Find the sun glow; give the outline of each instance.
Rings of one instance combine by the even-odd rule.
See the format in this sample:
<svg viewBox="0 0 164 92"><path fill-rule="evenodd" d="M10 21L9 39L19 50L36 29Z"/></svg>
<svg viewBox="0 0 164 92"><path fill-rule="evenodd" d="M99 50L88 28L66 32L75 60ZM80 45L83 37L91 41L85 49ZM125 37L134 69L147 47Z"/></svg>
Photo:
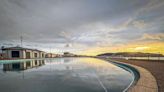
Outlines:
<svg viewBox="0 0 164 92"><path fill-rule="evenodd" d="M162 42L156 42L144 43L140 42L142 43L129 43L131 44L122 45L114 47L106 47L100 48L102 47L97 47L90 49L87 50L80 53L81 54L86 55L90 55L94 56L98 54L110 52L137 52L152 53L157 53L164 54L164 50L163 46L164 48L164 43Z"/></svg>

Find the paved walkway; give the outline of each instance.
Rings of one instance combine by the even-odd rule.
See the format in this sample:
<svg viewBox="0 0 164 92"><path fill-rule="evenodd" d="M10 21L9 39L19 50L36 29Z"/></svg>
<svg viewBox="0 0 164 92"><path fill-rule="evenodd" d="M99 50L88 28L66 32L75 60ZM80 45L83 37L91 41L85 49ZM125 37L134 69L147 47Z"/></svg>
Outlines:
<svg viewBox="0 0 164 92"><path fill-rule="evenodd" d="M139 62L140 63L143 61L136 61L132 60L132 61L127 60L115 59L116 60L122 63L125 63L134 67L138 70L140 74L140 78L135 86L131 87L128 92L158 92L158 85L157 87L157 82L155 78L152 74L153 73L151 73L147 70L141 67L138 67L142 65L139 65L136 66L136 64L133 64L134 62L137 63ZM143 62L147 63L151 63L153 62L148 62L144 61ZM162 90L162 88L159 92L164 92ZM143 66L146 65L145 63Z"/></svg>
<svg viewBox="0 0 164 92"><path fill-rule="evenodd" d="M155 78L150 72L143 68L133 65L130 65L136 68L139 72L140 74L140 78L135 86L131 88L130 89L128 92L158 92L158 88L157 83Z"/></svg>

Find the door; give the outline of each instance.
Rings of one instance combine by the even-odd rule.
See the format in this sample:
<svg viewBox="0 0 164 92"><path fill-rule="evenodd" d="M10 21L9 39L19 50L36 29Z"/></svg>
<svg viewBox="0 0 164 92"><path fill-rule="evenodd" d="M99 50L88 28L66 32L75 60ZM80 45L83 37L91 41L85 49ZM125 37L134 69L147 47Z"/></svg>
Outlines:
<svg viewBox="0 0 164 92"><path fill-rule="evenodd" d="M31 58L31 53L30 52L26 52L26 58L29 58L27 59Z"/></svg>

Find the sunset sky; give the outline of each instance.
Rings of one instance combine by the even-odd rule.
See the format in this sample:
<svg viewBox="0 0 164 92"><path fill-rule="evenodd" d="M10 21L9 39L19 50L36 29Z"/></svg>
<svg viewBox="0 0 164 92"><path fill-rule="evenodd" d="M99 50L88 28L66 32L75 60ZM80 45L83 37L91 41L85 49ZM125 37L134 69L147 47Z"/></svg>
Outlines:
<svg viewBox="0 0 164 92"><path fill-rule="evenodd" d="M60 53L66 51L78 54L92 55L96 55L101 53L110 52L143 52L160 53L164 54L164 0L0 0L0 46L4 46L9 47L20 45L20 36L23 36L23 47L35 48L49 52Z"/></svg>

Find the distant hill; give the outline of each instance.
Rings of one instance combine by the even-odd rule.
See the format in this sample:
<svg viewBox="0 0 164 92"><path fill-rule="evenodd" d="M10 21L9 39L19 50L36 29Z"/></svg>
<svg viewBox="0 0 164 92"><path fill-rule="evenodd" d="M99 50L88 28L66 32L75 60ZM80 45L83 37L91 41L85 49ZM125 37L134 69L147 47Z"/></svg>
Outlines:
<svg viewBox="0 0 164 92"><path fill-rule="evenodd" d="M160 54L153 53L149 53L135 52L119 52L117 53L105 53L97 55L98 56L117 56L130 57L148 57L146 56L155 57L160 57L158 56L163 57L164 55Z"/></svg>

